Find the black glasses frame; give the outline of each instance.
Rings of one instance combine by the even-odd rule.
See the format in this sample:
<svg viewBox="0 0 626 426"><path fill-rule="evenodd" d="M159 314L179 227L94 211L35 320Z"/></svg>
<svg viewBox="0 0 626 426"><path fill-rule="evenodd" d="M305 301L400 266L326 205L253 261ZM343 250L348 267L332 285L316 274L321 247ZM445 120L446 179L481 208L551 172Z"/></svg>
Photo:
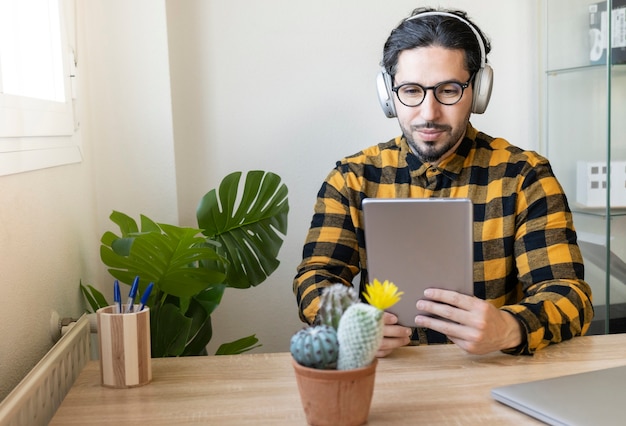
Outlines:
<svg viewBox="0 0 626 426"><path fill-rule="evenodd" d="M416 107L422 104L426 96L428 90L432 90L435 98L440 104L448 106L454 105L459 102L462 98L465 90L470 84L474 76L473 74L466 83L460 83L457 81L449 80L438 83L433 86L425 87L417 83L406 83L392 88L392 91L395 92L398 99L402 104L408 107ZM447 103L442 101L437 97L437 93L436 89L445 84L454 84L458 85L461 89L461 94L457 100L451 103ZM418 103L410 105L404 102L401 98L398 92L401 88L406 86L416 86L420 87L423 91L423 95L422 99Z"/></svg>

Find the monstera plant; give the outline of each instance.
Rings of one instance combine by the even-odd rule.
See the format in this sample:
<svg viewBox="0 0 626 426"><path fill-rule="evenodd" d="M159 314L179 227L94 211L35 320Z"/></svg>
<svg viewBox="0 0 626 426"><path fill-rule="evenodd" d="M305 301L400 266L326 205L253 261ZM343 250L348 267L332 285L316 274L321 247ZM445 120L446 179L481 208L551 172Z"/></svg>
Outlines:
<svg viewBox="0 0 626 426"><path fill-rule="evenodd" d="M159 223L141 214L139 224L126 214L114 210L109 218L119 227L120 235L106 231L101 239L101 259L115 279L129 285L138 277L140 294L153 281L154 287L148 302L151 312L152 357L203 355L212 336L211 314L219 304L227 287L242 289L261 284L280 265L277 256L287 230L288 203L287 188L277 174L261 171L251 171L246 174L245 182L240 189L241 172L231 173L222 180L218 192L214 189L205 194L200 201L196 212L198 228L191 228ZM255 334L220 346L216 354L241 353L258 346ZM108 304L92 285L87 288L80 285L91 306Z"/></svg>

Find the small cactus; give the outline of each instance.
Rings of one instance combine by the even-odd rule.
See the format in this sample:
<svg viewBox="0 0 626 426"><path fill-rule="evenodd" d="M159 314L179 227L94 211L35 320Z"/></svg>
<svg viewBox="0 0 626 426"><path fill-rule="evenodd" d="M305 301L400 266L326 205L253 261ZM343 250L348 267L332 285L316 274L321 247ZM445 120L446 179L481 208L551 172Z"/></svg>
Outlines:
<svg viewBox="0 0 626 426"><path fill-rule="evenodd" d="M290 350L293 357L298 363L304 366L320 369L330 368L336 363L338 355L338 348L337 335L336 331L333 327L325 325L319 325L317 326L304 328L293 335L291 339Z"/></svg>
<svg viewBox="0 0 626 426"><path fill-rule="evenodd" d="M338 359L337 369L344 370L359 368L369 365L373 360L383 338L383 330L382 323L383 311L374 306L363 303L358 303L349 307L344 314L340 323L337 335L340 349Z"/></svg>
<svg viewBox="0 0 626 426"><path fill-rule="evenodd" d="M337 368L341 370L360 368L369 365L374 359L383 337L383 316L384 310L394 305L400 298L402 294L394 284L388 281L381 282L376 279L371 284L367 284L364 297L369 304L361 303L354 304L347 309L340 322L338 330L339 352Z"/></svg>
<svg viewBox="0 0 626 426"><path fill-rule="evenodd" d="M332 326L336 331L341 317L347 308L355 303L359 302L358 294L355 288L340 283L336 283L326 288L323 292L320 298L320 306L316 320L317 324Z"/></svg>

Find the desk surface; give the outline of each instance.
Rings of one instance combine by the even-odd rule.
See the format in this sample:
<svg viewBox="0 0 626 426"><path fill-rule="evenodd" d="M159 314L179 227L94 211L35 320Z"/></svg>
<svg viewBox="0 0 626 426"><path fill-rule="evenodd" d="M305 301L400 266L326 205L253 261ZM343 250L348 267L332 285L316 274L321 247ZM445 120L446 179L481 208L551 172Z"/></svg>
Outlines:
<svg viewBox="0 0 626 426"><path fill-rule="evenodd" d="M248 424L294 425L306 423L288 353L261 354L153 359L153 382L145 386L129 389L111 389L100 386L99 363L92 360L83 370L52 420L52 425L148 424L152 425L197 424L241 425ZM368 425L408 424L418 420L422 424L540 424L534 420L493 400L489 393L492 387L612 367L626 364L626 334L581 337L543 349L531 357L506 355L501 353L478 356L469 355L454 345L439 345L401 348L379 362Z"/></svg>

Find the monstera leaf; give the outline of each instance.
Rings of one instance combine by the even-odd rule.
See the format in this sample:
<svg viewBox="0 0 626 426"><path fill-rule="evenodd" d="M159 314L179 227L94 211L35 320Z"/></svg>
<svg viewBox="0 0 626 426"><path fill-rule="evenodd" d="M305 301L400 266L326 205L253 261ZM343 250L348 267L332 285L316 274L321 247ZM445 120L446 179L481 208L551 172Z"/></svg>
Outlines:
<svg viewBox="0 0 626 426"><path fill-rule="evenodd" d="M277 269L279 263L277 256L287 230L288 203L287 198L287 187L281 183L280 177L274 173L259 171L252 171L247 174L243 188L239 187L241 172L235 172L225 177L219 187L219 192L212 190L201 199L197 209L197 222L204 235L221 244L218 253L226 257L229 263L225 270L226 274L225 282L229 287L244 288L258 285Z"/></svg>
<svg viewBox="0 0 626 426"><path fill-rule="evenodd" d="M197 355L206 354L206 347L212 336L211 313L218 307L226 287L247 288L262 283L280 265L277 256L287 230L287 218L288 212L287 189L276 174L260 171L252 171L247 174L243 187L239 186L241 171L225 176L219 187L219 191L211 190L201 200L197 208L198 228L188 228L156 222L144 215L140 215L140 226L134 219L123 213L114 211L109 218L120 228L120 235L106 231L101 239L101 258L113 277L129 285L139 276L140 294L151 281L155 288L148 301L151 312L152 357ZM256 347L257 338L252 335L220 346L218 354L245 352ZM94 288L81 287L88 301L95 303Z"/></svg>
<svg viewBox="0 0 626 426"><path fill-rule="evenodd" d="M137 226L134 220L123 213L114 211L110 217L120 228L122 236L118 236L110 232L106 232L101 239L102 244L100 252L102 261L107 265L112 276L124 283L130 284L136 276L141 277L140 286L141 291L152 281L158 290L171 295L181 297L190 297L197 294L211 286L222 282L225 276L222 271L198 267L202 261L227 262L217 254L214 247L207 245L204 238L198 229L180 227L164 224L157 224L145 216L141 215L142 225L141 233L137 230Z"/></svg>

